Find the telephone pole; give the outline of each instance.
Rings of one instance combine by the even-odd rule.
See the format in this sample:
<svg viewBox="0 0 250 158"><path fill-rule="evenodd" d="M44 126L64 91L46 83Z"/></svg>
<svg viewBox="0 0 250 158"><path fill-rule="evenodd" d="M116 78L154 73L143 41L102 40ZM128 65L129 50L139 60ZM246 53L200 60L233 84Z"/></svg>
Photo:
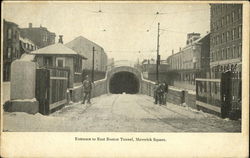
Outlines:
<svg viewBox="0 0 250 158"><path fill-rule="evenodd" d="M91 78L92 84L94 81L94 62L95 54L94 56L95 48L96 47L93 47L93 51L92 60L92 73Z"/></svg>
<svg viewBox="0 0 250 158"><path fill-rule="evenodd" d="M158 23L158 27L157 40L157 52L156 67L156 82L159 82L159 73L158 69L160 61L159 48L159 38L160 34L159 33L160 27L160 23Z"/></svg>

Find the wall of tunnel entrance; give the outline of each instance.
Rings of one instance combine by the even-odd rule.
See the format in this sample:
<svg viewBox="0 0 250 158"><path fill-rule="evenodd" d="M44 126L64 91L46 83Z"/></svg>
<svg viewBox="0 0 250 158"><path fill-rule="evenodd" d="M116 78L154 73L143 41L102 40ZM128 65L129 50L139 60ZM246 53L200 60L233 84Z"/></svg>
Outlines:
<svg viewBox="0 0 250 158"><path fill-rule="evenodd" d="M109 92L115 94L120 94L126 92L124 93L130 94L134 94L139 93L140 84L139 80L135 74L127 71L119 71L121 72L114 73L110 79L109 84Z"/></svg>

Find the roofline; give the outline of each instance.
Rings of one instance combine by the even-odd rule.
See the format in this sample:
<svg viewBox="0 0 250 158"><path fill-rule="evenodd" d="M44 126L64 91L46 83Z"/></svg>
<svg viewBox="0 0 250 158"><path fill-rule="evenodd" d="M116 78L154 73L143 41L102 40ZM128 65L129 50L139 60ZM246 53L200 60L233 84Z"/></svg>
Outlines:
<svg viewBox="0 0 250 158"><path fill-rule="evenodd" d="M194 43L189 44L191 45L186 45L186 46L182 48L182 50L178 52L167 57L168 58L169 58L178 54L182 53L183 51L184 50L188 48L189 47L193 46L193 44L200 44L199 41L200 41L206 37L206 36L210 35L210 32L205 35L194 41Z"/></svg>
<svg viewBox="0 0 250 158"><path fill-rule="evenodd" d="M85 37L80 35L80 36L75 37L74 39L64 44L66 45L70 43L80 37L81 37L87 40L87 41L92 43L96 45L102 49L104 53L106 53L103 47L93 41L90 40Z"/></svg>
<svg viewBox="0 0 250 158"><path fill-rule="evenodd" d="M19 25L11 21L7 21L6 19L3 19L3 21L14 25L19 26Z"/></svg>
<svg viewBox="0 0 250 158"><path fill-rule="evenodd" d="M61 56L81 56L81 58L86 59L84 60L89 59L79 54L53 54L49 53L51 54L41 53L38 54L30 52L29 54L36 55L37 56L41 56L45 55L50 56L56 56L54 55Z"/></svg>

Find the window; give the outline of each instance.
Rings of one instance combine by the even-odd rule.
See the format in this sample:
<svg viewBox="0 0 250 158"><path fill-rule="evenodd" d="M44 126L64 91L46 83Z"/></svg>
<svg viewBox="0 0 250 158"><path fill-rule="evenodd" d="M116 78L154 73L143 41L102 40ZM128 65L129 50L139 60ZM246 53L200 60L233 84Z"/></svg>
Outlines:
<svg viewBox="0 0 250 158"><path fill-rule="evenodd" d="M220 60L220 53L218 49L217 54L217 60Z"/></svg>
<svg viewBox="0 0 250 158"><path fill-rule="evenodd" d="M225 48L224 50L223 48L222 53L222 60L225 60L226 58Z"/></svg>
<svg viewBox="0 0 250 158"><path fill-rule="evenodd" d="M11 39L12 37L12 31L9 27L8 32L8 39Z"/></svg>
<svg viewBox="0 0 250 158"><path fill-rule="evenodd" d="M227 52L226 50L227 54L227 59L229 59L230 53L230 49L231 48L227 47Z"/></svg>
<svg viewBox="0 0 250 158"><path fill-rule="evenodd" d="M239 47L236 47L235 53L235 57L233 58L238 58L239 56Z"/></svg>
<svg viewBox="0 0 250 158"><path fill-rule="evenodd" d="M229 41L229 31L227 31L226 35L227 37L226 36L226 41Z"/></svg>
<svg viewBox="0 0 250 158"><path fill-rule="evenodd" d="M240 7L238 11L238 15L240 19L242 16L242 8Z"/></svg>
<svg viewBox="0 0 250 158"><path fill-rule="evenodd" d="M231 59L232 57L233 52L233 48L232 46L229 50L229 54L228 58Z"/></svg>
<svg viewBox="0 0 250 158"><path fill-rule="evenodd" d="M234 22L235 18L235 14L236 13L232 12L232 22Z"/></svg>
<svg viewBox="0 0 250 158"><path fill-rule="evenodd" d="M47 41L47 37L46 33L43 37L43 41L46 42Z"/></svg>
<svg viewBox="0 0 250 158"><path fill-rule="evenodd" d="M11 49L12 48L8 47L7 52L7 58L11 58Z"/></svg>
<svg viewBox="0 0 250 158"><path fill-rule="evenodd" d="M50 66L48 67L53 66L52 63L52 57L44 57L44 66Z"/></svg>
<svg viewBox="0 0 250 158"><path fill-rule="evenodd" d="M226 22L228 25L229 21L229 17L230 18L228 14L226 18Z"/></svg>
<svg viewBox="0 0 250 158"><path fill-rule="evenodd" d="M231 35L233 41L235 37L235 27L232 31L232 37Z"/></svg>
<svg viewBox="0 0 250 158"><path fill-rule="evenodd" d="M65 67L65 59L63 58L56 58L56 66L59 67Z"/></svg>
<svg viewBox="0 0 250 158"><path fill-rule="evenodd" d="M225 59L229 59L229 53L230 49L229 48L225 48Z"/></svg>
<svg viewBox="0 0 250 158"><path fill-rule="evenodd" d="M238 37L241 38L242 34L242 25L240 25L238 29L239 29L238 32Z"/></svg>
<svg viewBox="0 0 250 158"><path fill-rule="evenodd" d="M239 55L237 56L242 57L242 45L240 43L239 48L239 54L238 52Z"/></svg>
<svg viewBox="0 0 250 158"><path fill-rule="evenodd" d="M231 47L233 48L232 57L233 58L237 57L236 56L236 46Z"/></svg>
<svg viewBox="0 0 250 158"><path fill-rule="evenodd" d="M210 57L211 55L210 62L213 61L213 52L211 52Z"/></svg>

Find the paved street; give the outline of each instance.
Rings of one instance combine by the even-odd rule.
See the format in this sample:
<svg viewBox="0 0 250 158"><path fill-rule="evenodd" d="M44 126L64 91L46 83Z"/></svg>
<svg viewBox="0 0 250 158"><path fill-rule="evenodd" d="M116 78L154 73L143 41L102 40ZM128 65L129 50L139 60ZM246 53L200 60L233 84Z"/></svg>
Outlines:
<svg viewBox="0 0 250 158"><path fill-rule="evenodd" d="M32 115L24 113L4 113L4 131L55 131L62 132L66 131L106 132L235 132L240 131L241 126L239 121L234 121L226 119L222 119L216 116L190 109L191 108L170 104L169 102L167 106L161 106L153 104L153 98L143 95L115 94L108 95L103 95L92 100L92 105L83 105L79 103L75 103L67 106L49 116L44 116L40 114Z"/></svg>

